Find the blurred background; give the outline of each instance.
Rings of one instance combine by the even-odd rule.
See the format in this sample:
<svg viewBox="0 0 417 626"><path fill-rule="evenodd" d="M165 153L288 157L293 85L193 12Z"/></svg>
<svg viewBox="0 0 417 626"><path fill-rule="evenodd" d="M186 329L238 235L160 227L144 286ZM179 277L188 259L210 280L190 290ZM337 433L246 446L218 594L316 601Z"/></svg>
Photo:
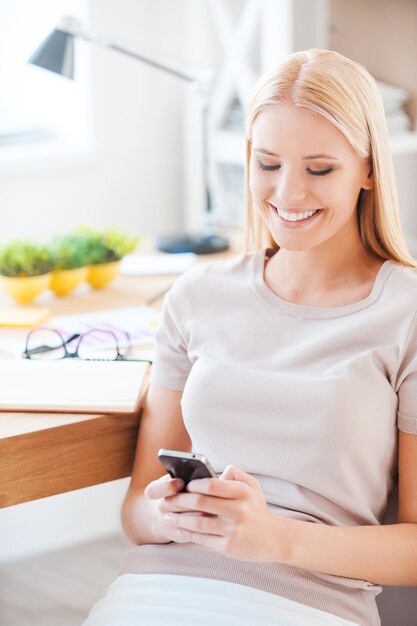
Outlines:
<svg viewBox="0 0 417 626"><path fill-rule="evenodd" d="M161 233L196 232L208 223L227 233L244 228L243 137L244 112L250 91L259 74L293 51L313 47L334 49L365 65L379 82L386 110L398 186L402 219L411 252L417 256L417 213L415 209L417 158L417 1L411 0L117 0L0 0L0 244L18 237L46 238L85 224L100 227L116 226L128 232L151 238ZM83 542L103 541L98 552L105 555L106 537L119 537L107 548L112 567L118 560L124 544L120 538L119 509L128 481L121 481L0 510L0 564L7 583L13 588L13 563L73 547ZM110 49L78 39L75 44L75 75L73 81L26 63L31 54L65 14L78 18L88 33L196 76L212 75L204 90ZM80 619L62 614L57 624L80 624ZM102 593L100 576L93 594ZM206 199L207 184L212 202L208 209ZM203 114L205 102L209 106L206 120ZM38 623L33 615L26 625Z"/></svg>
<svg viewBox="0 0 417 626"><path fill-rule="evenodd" d="M209 69L213 78L208 86L208 150L207 171L212 199L212 221L225 228L240 228L243 223L243 119L247 98L258 75L291 51L314 47L333 48L364 64L380 82L393 139L393 147L404 226L416 252L417 225L413 210L415 193L413 175L417 152L417 138L415 134L417 81L415 71L417 7L414 0L371 0L350 2L341 0L120 0L117 6L108 0L1 0L0 9L0 203L2 214L0 242L18 236L47 237L86 222L97 227L115 225L141 235L199 229L205 220L201 134L201 95L196 87L108 48L75 39L75 75L73 81L26 63L33 51L66 13L77 18L87 32L197 76Z"/></svg>

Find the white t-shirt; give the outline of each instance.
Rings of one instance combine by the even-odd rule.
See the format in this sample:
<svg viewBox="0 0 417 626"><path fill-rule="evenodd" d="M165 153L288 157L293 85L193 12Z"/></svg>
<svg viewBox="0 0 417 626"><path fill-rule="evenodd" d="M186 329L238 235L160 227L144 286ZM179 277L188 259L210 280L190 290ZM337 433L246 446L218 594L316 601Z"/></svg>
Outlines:
<svg viewBox="0 0 417 626"><path fill-rule="evenodd" d="M151 382L168 389L184 390L182 400L183 417L195 451L205 454L218 473L231 463L254 475L260 482L270 509L278 516L341 526L381 524L390 492L396 480L398 428L417 435L417 272L388 260L382 265L370 295L357 303L338 307L313 307L287 302L272 292L264 282L265 249L254 253L194 268L178 279L164 300L163 321L156 339L156 355ZM367 626L380 624L374 597L382 588L369 582L314 572L279 563L241 562L193 544L171 544L135 547L127 557L121 572L171 573L227 580L269 591Z"/></svg>

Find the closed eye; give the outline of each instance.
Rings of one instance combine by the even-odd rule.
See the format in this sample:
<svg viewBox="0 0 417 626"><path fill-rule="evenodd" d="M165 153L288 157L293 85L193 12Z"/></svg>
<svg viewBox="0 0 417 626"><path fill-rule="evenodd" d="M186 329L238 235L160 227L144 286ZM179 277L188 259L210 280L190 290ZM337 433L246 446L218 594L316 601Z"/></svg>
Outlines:
<svg viewBox="0 0 417 626"><path fill-rule="evenodd" d="M259 169L263 171L275 171L280 169L282 167L279 165L267 165L262 162L258 160L256 162ZM331 167L328 168L323 170L312 170L309 168L307 168L307 172L310 174L314 176L323 176L328 174L332 172L335 168Z"/></svg>
<svg viewBox="0 0 417 626"><path fill-rule="evenodd" d="M323 176L328 174L334 170L334 169L335 168L331 167L323 170L312 170L308 168L307 167L307 171L311 174L315 176Z"/></svg>
<svg viewBox="0 0 417 626"><path fill-rule="evenodd" d="M258 160L256 162L258 167L263 171L274 171L280 169L281 166L278 165L276 166L267 165Z"/></svg>

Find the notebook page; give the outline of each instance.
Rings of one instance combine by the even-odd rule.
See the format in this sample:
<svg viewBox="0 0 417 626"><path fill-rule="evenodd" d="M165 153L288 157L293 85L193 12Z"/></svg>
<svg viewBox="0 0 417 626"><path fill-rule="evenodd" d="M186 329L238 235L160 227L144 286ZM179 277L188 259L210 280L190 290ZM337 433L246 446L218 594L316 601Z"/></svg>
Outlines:
<svg viewBox="0 0 417 626"><path fill-rule="evenodd" d="M67 359L56 361L0 360L0 410L29 410L52 411L129 413L135 410L142 393L146 375L149 367L147 363L128 361L86 361Z"/></svg>

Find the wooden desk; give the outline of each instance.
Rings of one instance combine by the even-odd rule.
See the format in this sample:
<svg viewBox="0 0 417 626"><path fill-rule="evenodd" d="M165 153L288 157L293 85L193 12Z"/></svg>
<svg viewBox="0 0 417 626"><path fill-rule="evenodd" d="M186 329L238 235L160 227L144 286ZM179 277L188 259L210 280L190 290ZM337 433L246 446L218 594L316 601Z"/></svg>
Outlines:
<svg viewBox="0 0 417 626"><path fill-rule="evenodd" d="M1 413L0 418L0 508L9 506L129 476L132 468L140 416L131 417L94 415L35 414L24 413ZM73 294L64 298L58 298L45 294L36 303L48 305L53 315L75 314L120 307L144 305L151 298L171 285L177 276L157 277L120 277L101 290L92 290L87 286L81 287ZM231 252L220 255L200 256L201 260L213 260L228 256ZM153 305L158 306L162 301L162 295Z"/></svg>

